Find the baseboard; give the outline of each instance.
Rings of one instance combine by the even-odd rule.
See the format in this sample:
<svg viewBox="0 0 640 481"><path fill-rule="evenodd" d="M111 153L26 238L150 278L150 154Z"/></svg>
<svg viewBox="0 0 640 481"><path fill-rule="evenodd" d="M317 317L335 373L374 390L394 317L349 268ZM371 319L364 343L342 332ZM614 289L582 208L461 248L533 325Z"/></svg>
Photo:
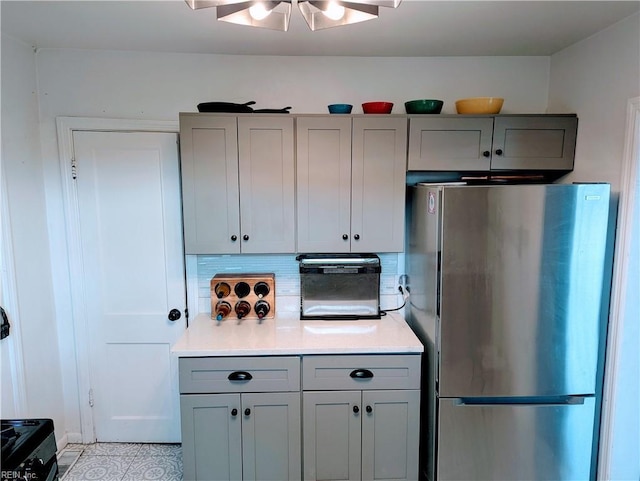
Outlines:
<svg viewBox="0 0 640 481"><path fill-rule="evenodd" d="M61 438L56 440L56 443L58 452L62 451L68 444L83 444L81 433L75 433L71 432L73 433L68 433L64 434Z"/></svg>

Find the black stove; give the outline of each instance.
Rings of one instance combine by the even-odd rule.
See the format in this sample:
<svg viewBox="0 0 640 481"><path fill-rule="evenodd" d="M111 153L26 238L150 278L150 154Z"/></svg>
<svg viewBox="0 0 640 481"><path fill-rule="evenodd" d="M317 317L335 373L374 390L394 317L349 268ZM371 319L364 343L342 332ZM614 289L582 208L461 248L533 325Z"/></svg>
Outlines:
<svg viewBox="0 0 640 481"><path fill-rule="evenodd" d="M2 419L1 424L1 464L0 481L51 481L58 480L58 468L56 456L57 447L55 439L53 421L49 419L22 419L6 420Z"/></svg>

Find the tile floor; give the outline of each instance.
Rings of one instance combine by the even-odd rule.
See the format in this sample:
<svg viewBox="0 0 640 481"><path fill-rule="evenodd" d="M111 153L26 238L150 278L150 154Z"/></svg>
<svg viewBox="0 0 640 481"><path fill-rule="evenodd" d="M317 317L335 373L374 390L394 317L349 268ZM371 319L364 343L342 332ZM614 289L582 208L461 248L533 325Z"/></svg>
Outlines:
<svg viewBox="0 0 640 481"><path fill-rule="evenodd" d="M148 480L171 481L182 481L182 459L181 444L146 444L124 443L96 443L87 445L76 444L67 446L59 453L58 458L60 462L60 481L143 481Z"/></svg>

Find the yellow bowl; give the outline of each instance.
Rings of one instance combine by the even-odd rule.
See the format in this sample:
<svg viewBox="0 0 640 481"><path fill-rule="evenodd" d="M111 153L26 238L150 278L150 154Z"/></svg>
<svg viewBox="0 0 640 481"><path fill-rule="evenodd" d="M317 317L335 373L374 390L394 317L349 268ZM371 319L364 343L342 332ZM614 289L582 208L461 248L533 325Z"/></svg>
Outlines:
<svg viewBox="0 0 640 481"><path fill-rule="evenodd" d="M502 107L504 100L503 98L489 97L477 97L473 98L460 99L455 102L456 108L458 114L498 114Z"/></svg>

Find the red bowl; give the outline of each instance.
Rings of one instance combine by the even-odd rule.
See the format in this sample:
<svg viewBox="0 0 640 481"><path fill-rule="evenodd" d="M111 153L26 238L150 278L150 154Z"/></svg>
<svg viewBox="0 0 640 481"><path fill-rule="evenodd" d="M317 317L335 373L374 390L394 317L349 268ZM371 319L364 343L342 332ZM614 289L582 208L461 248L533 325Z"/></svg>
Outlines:
<svg viewBox="0 0 640 481"><path fill-rule="evenodd" d="M394 104L390 102L367 102L362 104L363 112L366 114L387 114L391 113Z"/></svg>

